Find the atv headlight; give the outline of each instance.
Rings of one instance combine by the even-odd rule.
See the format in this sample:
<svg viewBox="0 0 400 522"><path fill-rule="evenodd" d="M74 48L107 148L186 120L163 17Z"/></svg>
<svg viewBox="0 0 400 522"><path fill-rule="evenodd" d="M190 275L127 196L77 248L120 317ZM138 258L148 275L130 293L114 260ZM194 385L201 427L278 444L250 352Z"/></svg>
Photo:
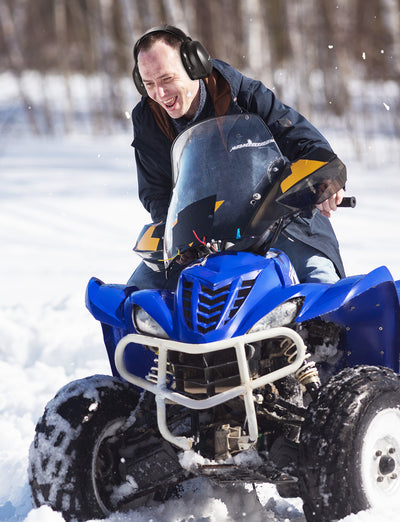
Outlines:
<svg viewBox="0 0 400 522"><path fill-rule="evenodd" d="M248 332L252 333L276 327L287 325L295 321L303 302L303 298L296 298L285 302L278 306L258 321Z"/></svg>
<svg viewBox="0 0 400 522"><path fill-rule="evenodd" d="M168 339L169 337L162 327L142 308L138 306L134 306L132 313L133 321L135 328L138 332L143 334L161 338Z"/></svg>

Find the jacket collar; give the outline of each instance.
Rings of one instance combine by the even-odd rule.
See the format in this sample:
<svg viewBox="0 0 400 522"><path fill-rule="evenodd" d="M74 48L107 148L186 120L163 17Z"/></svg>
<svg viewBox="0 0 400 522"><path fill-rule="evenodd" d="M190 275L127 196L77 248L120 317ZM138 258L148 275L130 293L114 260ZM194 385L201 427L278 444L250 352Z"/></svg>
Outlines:
<svg viewBox="0 0 400 522"><path fill-rule="evenodd" d="M232 99L235 100L239 93L242 79L243 75L238 71L234 68L225 62L221 60L213 59L212 61L214 69L218 70L221 75L223 76L230 86Z"/></svg>

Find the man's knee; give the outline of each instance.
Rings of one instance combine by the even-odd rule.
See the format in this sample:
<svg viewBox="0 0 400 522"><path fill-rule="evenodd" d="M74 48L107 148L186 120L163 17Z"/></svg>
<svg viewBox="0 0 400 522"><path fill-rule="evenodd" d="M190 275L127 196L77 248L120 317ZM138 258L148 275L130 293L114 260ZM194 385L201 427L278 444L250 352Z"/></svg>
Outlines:
<svg viewBox="0 0 400 522"><path fill-rule="evenodd" d="M307 259L302 274L298 274L300 281L306 283L319 283L332 284L338 281L339 279L334 263L328 258L322 254L317 253Z"/></svg>
<svg viewBox="0 0 400 522"><path fill-rule="evenodd" d="M334 284L339 278L334 263L326 256L315 248L300 241L281 235L276 244L276 248L281 249L290 259L295 269L301 283L321 283Z"/></svg>

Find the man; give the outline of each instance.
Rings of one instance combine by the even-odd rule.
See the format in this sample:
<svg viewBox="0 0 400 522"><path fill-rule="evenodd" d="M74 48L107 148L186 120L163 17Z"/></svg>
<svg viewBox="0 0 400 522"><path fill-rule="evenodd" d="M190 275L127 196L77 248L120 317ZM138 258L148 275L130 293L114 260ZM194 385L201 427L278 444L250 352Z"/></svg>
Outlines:
<svg viewBox="0 0 400 522"><path fill-rule="evenodd" d="M260 82L246 77L229 65L219 60L211 60L207 52L199 42L193 41L177 28L170 26L162 26L150 30L137 41L134 50L135 66L133 76L136 86L143 97L132 113L134 136L132 145L135 149L140 200L149 212L154 222L165 220L172 190L170 151L174 138L189 126L208 117L246 112L258 114L267 124L283 154L292 162L302 158L327 162L335 156L327 141L304 117L278 100L273 93ZM314 282L333 283L345 275L337 240L328 218L343 198L343 189L322 203L311 218L299 218L288 226L280 236L275 246L285 252L292 261L301 282ZM166 286L164 274L154 272L142 262L127 283L142 288L160 288ZM169 285L176 284L173 276Z"/></svg>

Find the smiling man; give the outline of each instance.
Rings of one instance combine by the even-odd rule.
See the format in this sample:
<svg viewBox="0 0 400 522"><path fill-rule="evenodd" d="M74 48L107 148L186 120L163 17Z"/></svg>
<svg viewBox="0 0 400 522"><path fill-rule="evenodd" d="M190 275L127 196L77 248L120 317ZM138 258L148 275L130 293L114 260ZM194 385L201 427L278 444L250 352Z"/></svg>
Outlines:
<svg viewBox="0 0 400 522"><path fill-rule="evenodd" d="M132 145L135 149L140 200L149 212L154 222L165 221L172 190L172 176L170 154L171 146L176 136L190 126L207 118L227 114L250 113L258 114L270 129L282 153L292 162L303 159L327 162L336 157L326 139L300 114L277 99L274 93L260 82L245 76L225 62L211 58L202 44L193 40L177 28L167 25L150 29L135 43L133 80L143 98L132 111L134 138ZM280 236L275 246L285 252L292 261L301 282L316 282L333 283L345 275L336 237L328 218L342 200L343 189L317 208L311 218L299 218L290 224ZM159 288L165 286L165 275L153 271L142 262L128 282L140 288Z"/></svg>

